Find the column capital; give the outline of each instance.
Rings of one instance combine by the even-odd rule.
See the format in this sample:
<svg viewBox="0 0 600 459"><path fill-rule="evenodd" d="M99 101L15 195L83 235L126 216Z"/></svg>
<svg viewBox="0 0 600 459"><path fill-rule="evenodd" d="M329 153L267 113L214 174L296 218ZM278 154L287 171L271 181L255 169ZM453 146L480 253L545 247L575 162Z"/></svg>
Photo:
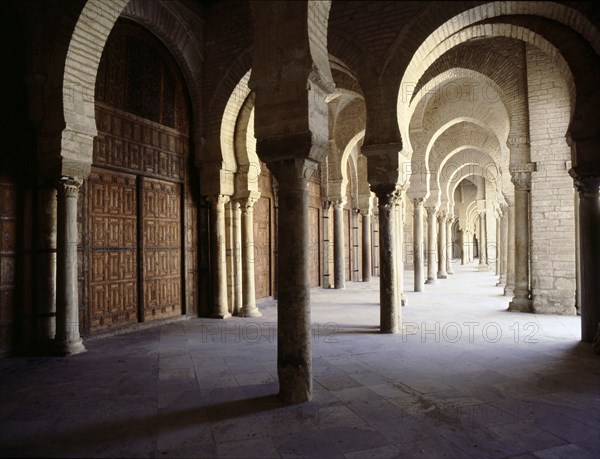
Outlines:
<svg viewBox="0 0 600 459"><path fill-rule="evenodd" d="M335 198L330 198L330 201L334 208L343 208L347 202L347 201L346 197L333 197Z"/></svg>
<svg viewBox="0 0 600 459"><path fill-rule="evenodd" d="M435 206L426 206L425 209L429 218L432 218L436 216L437 210L437 206L433 205Z"/></svg>
<svg viewBox="0 0 600 459"><path fill-rule="evenodd" d="M482 209L477 212L479 217L484 218L486 215L486 210L484 209Z"/></svg>
<svg viewBox="0 0 600 459"><path fill-rule="evenodd" d="M80 187L82 186L83 180L78 178L72 177L61 177L57 185L57 190L60 195L67 197L75 197L78 195Z"/></svg>
<svg viewBox="0 0 600 459"><path fill-rule="evenodd" d="M238 202L242 209L244 211L252 208L256 202L260 199L261 193L254 191L249 191L247 196L239 197L234 201Z"/></svg>
<svg viewBox="0 0 600 459"><path fill-rule="evenodd" d="M420 197L421 198L411 198L411 201L414 207L418 206L423 205L424 201L424 198Z"/></svg>
<svg viewBox="0 0 600 459"><path fill-rule="evenodd" d="M519 171L515 172L511 172L511 180L514 185L516 191L529 191L531 188L531 172L527 171Z"/></svg>
<svg viewBox="0 0 600 459"><path fill-rule="evenodd" d="M374 187L373 191L376 195L379 201L380 205L385 205L394 206L398 198L397 189L395 185L384 186L380 186Z"/></svg>
<svg viewBox="0 0 600 459"><path fill-rule="evenodd" d="M586 176L574 177L574 185L579 194L580 198L598 198L599 194L600 182L600 176L590 176Z"/></svg>
<svg viewBox="0 0 600 459"><path fill-rule="evenodd" d="M207 201L208 201L213 204L223 204L223 205L229 202L230 200L230 196L226 195L218 194L214 195L211 195L206 197Z"/></svg>
<svg viewBox="0 0 600 459"><path fill-rule="evenodd" d="M446 222L448 217L445 211L440 211L438 214L438 220L440 224L442 224Z"/></svg>
<svg viewBox="0 0 600 459"><path fill-rule="evenodd" d="M327 199L323 199L321 202L322 206L322 209L325 211L330 210L328 209L332 206L332 202L331 201Z"/></svg>
<svg viewBox="0 0 600 459"><path fill-rule="evenodd" d="M355 215L359 215L361 211L360 210L359 208L353 208L352 210L352 214Z"/></svg>

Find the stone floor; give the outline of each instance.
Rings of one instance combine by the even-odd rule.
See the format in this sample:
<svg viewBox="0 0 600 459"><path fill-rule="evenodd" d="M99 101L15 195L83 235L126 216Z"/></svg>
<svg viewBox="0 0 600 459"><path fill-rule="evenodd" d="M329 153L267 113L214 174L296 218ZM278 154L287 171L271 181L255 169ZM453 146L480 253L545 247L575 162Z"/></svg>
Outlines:
<svg viewBox="0 0 600 459"><path fill-rule="evenodd" d="M457 267L455 276L426 287L425 293L412 293L412 271L405 272L408 303L403 309L404 334L392 335L378 334L378 284L349 283L345 291L313 289L313 339L314 401L290 407L277 401L275 302L261 302L262 319L191 320L110 338L87 340L88 353L67 358L0 359L0 456L67 457L291 457L345 458L438 457L598 458L600 449L600 360L587 345L579 343L579 317L544 316L505 312L507 300L495 285L496 277L473 266Z"/></svg>

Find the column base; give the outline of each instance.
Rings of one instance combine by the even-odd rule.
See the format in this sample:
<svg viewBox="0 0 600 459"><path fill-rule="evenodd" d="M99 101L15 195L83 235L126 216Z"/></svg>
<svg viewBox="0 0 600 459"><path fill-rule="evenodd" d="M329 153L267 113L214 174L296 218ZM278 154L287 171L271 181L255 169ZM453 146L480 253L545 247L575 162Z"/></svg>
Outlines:
<svg viewBox="0 0 600 459"><path fill-rule="evenodd" d="M226 319L232 317L231 313L227 312L228 313L222 313L218 312L220 313L214 313L209 317L213 318L222 319Z"/></svg>
<svg viewBox="0 0 600 459"><path fill-rule="evenodd" d="M504 288L504 296L511 296L511 298L514 294L514 286L512 285L506 284Z"/></svg>
<svg viewBox="0 0 600 459"><path fill-rule="evenodd" d="M515 298L510 302L507 310L511 312L532 312L532 301L529 299L519 298Z"/></svg>
<svg viewBox="0 0 600 459"><path fill-rule="evenodd" d="M436 279L435 278L431 278L429 276L425 282L425 284L434 284L436 283Z"/></svg>
<svg viewBox="0 0 600 459"><path fill-rule="evenodd" d="M257 307L250 308L246 308L242 307L238 315L240 317L246 317L250 318L255 317L260 317L263 315L262 314Z"/></svg>
<svg viewBox="0 0 600 459"><path fill-rule="evenodd" d="M438 279L447 279L447 273L438 273L437 276Z"/></svg>
<svg viewBox="0 0 600 459"><path fill-rule="evenodd" d="M454 275L454 272L450 270L448 270L447 273L449 275Z"/></svg>
<svg viewBox="0 0 600 459"><path fill-rule="evenodd" d="M483 272L489 271L489 265L485 264L479 264L478 271Z"/></svg>
<svg viewBox="0 0 600 459"><path fill-rule="evenodd" d="M74 341L66 341L60 342L56 341L54 344L54 350L57 355L65 356L79 354L87 351L81 339Z"/></svg>
<svg viewBox="0 0 600 459"><path fill-rule="evenodd" d="M505 287L505 283L498 281L500 282L497 282L495 286L498 287Z"/></svg>

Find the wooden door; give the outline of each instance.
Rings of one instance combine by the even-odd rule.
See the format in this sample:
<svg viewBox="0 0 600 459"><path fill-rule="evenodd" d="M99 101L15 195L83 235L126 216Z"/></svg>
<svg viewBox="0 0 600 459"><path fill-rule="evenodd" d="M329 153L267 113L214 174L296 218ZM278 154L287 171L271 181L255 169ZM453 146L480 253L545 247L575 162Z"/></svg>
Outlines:
<svg viewBox="0 0 600 459"><path fill-rule="evenodd" d="M90 251L89 260L89 311L90 329L95 332L138 322L137 219L137 207L136 176L97 168L93 168L88 180L89 218L88 222Z"/></svg>
<svg viewBox="0 0 600 459"><path fill-rule="evenodd" d="M255 283L255 295L256 299L272 296L271 287L271 201L268 197L262 196L254 205L254 218L253 222L254 238L254 250L249 253L254 257Z"/></svg>
<svg viewBox="0 0 600 459"><path fill-rule="evenodd" d="M143 177L140 177L141 183L141 229L140 227L142 278L142 321L150 321L182 314L181 289L182 270L181 261L181 184Z"/></svg>

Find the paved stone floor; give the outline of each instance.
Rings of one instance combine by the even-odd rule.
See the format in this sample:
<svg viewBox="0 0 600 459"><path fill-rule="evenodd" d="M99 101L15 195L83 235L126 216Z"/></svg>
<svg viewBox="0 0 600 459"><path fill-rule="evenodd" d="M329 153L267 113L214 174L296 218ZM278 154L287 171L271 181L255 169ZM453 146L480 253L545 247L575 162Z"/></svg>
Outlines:
<svg viewBox="0 0 600 459"><path fill-rule="evenodd" d="M579 341L579 317L545 316L506 312L507 299L495 285L496 277L473 266L458 266L456 274L427 287L424 293L412 293L412 271L405 272L408 303L403 309L404 334L392 335L378 334L378 278L370 284L349 283L345 291L313 289L313 339L314 401L289 407L277 401L275 302L261 302L262 319L195 320L184 321L110 338L86 341L87 353L67 358L0 359L0 456L69 457L306 457L329 458L443 457L598 458L600 449L600 358Z"/></svg>

